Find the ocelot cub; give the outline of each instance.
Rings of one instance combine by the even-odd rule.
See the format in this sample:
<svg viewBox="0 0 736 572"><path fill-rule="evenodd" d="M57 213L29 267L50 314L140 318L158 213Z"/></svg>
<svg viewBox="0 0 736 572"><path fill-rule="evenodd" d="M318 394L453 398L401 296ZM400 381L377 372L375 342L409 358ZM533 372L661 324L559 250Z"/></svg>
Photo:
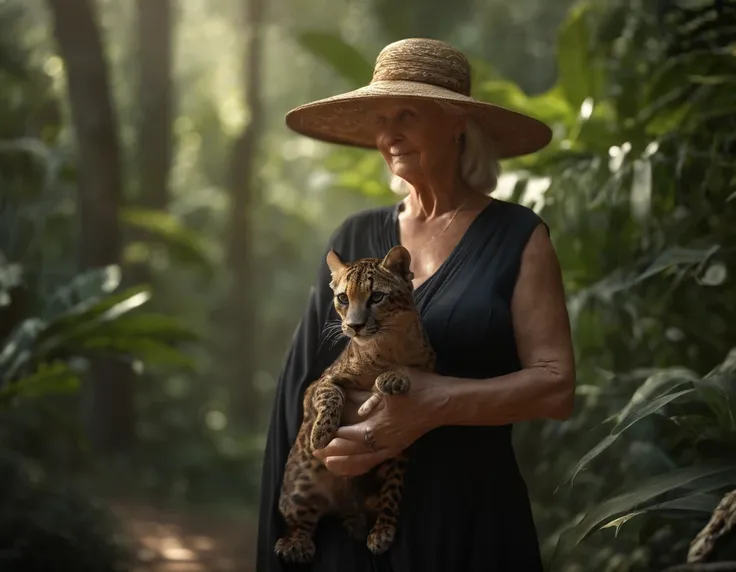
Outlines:
<svg viewBox="0 0 736 572"><path fill-rule="evenodd" d="M391 249L384 258L363 258L348 264L331 250L327 256L335 307L341 319L341 332L350 338L346 347L333 364L306 390L303 401L304 415L302 424L287 460L278 508L287 523L287 534L276 542L275 551L283 559L290 562L309 562L315 555L313 536L319 519L328 513L338 515L355 538L364 539L367 532L367 546L375 554L381 554L389 548L394 539L406 461L404 454L384 462L369 473L356 477L341 477L333 474L312 454L314 450L324 448L332 439L341 423L346 389L372 390L374 395L359 412L364 416L375 407L381 394L394 395L409 392L410 381L401 368L410 366L432 372L435 364L435 357L414 302L409 252L402 245Z"/></svg>

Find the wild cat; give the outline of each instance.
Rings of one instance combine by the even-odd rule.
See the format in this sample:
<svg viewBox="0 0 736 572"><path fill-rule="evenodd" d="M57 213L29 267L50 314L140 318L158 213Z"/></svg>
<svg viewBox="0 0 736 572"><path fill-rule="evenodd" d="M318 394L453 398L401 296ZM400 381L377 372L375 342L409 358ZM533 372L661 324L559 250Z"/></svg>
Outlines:
<svg viewBox="0 0 736 572"><path fill-rule="evenodd" d="M367 474L359 477L340 477L330 472L312 453L324 447L331 441L340 425L348 389L372 390L375 395L394 395L408 393L411 383L401 368L410 367L433 371L435 357L414 302L410 254L406 248L398 246L391 249L384 258L364 258L348 263L332 250L327 255L336 310L341 319L342 332L351 339L336 361L306 390L303 402L304 418L288 458L278 507L287 522L287 534L276 542L275 552L288 562L309 562L315 555L314 532L319 519L328 513L338 515L356 538L365 538L368 524L367 546L375 555L385 552L394 540L407 460L403 454L383 463ZM366 416L378 400L371 398L359 411Z"/></svg>

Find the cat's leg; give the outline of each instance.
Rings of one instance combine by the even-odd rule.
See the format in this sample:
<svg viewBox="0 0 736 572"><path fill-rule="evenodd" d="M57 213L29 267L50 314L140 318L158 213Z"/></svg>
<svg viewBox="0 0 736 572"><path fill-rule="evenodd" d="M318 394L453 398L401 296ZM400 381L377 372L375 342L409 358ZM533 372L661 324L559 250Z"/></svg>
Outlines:
<svg viewBox="0 0 736 572"><path fill-rule="evenodd" d="M316 461L304 459L304 463L287 470L279 502L279 509L287 524L287 533L276 542L275 549L276 554L285 561L295 563L305 563L311 561L315 554L315 546L313 536L318 522L328 509L329 503L328 499L318 492L314 482L317 477L315 470Z"/></svg>
<svg viewBox="0 0 736 572"><path fill-rule="evenodd" d="M316 414L316 418L312 427L310 443L313 449L323 449L334 437L336 432L339 427L345 401L345 394L341 387L331 380L325 380L315 388L312 399L312 404Z"/></svg>
<svg viewBox="0 0 736 572"><path fill-rule="evenodd" d="M410 388L410 380L407 374L401 371L392 370L381 374L376 378L375 385L376 389L381 393L387 395L395 395L404 394L408 392Z"/></svg>
<svg viewBox="0 0 736 572"><path fill-rule="evenodd" d="M403 492L403 485L407 462L406 458L403 454L386 462L381 472L385 471L385 476L378 497L376 522L368 536L367 545L370 551L376 555L384 553L392 544L395 536L400 503Z"/></svg>
<svg viewBox="0 0 736 572"><path fill-rule="evenodd" d="M408 393L410 386L410 380L407 374L400 371L393 370L382 373L376 378L373 389L373 395L361 405L358 411L359 415L365 416L372 412L380 402L383 395L396 395Z"/></svg>

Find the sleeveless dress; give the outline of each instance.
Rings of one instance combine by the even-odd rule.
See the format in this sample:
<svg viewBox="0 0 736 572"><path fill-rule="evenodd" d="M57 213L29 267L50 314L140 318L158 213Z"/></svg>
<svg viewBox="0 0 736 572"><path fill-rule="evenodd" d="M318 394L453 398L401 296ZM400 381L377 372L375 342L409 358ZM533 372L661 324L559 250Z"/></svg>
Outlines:
<svg viewBox="0 0 736 572"><path fill-rule="evenodd" d="M334 361L344 345L322 344L324 323L336 317L329 285L329 271L323 258L306 310L293 339L278 383L266 445L262 475L256 572L541 572L542 564L526 486L517 465L511 442L511 426L466 427L452 426L438 428L424 435L408 449L409 461L396 538L388 553L375 557L362 542L351 539L337 518L323 517L315 536L317 552L313 563L301 565L286 564L274 554L274 545L285 529L277 505L284 465L302 418L301 401L306 386ZM533 230L543 221L530 209L514 203L492 200L476 217L440 269L415 290L415 299L437 357L437 374L470 378L492 378L520 370L511 317L510 303L524 248ZM398 220L399 204L363 211L348 218L334 233L329 243L343 258L382 257L399 242Z"/></svg>

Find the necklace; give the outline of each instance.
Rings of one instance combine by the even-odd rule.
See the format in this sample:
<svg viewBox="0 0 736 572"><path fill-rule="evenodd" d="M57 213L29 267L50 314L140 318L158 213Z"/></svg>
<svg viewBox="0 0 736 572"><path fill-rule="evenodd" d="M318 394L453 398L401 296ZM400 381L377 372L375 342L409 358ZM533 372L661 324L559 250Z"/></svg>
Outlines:
<svg viewBox="0 0 736 572"><path fill-rule="evenodd" d="M455 209L450 220L446 226L437 234L431 237L420 249L422 251L430 244L435 240L444 234L451 226L459 213L464 207L470 197L466 197L464 201Z"/></svg>

